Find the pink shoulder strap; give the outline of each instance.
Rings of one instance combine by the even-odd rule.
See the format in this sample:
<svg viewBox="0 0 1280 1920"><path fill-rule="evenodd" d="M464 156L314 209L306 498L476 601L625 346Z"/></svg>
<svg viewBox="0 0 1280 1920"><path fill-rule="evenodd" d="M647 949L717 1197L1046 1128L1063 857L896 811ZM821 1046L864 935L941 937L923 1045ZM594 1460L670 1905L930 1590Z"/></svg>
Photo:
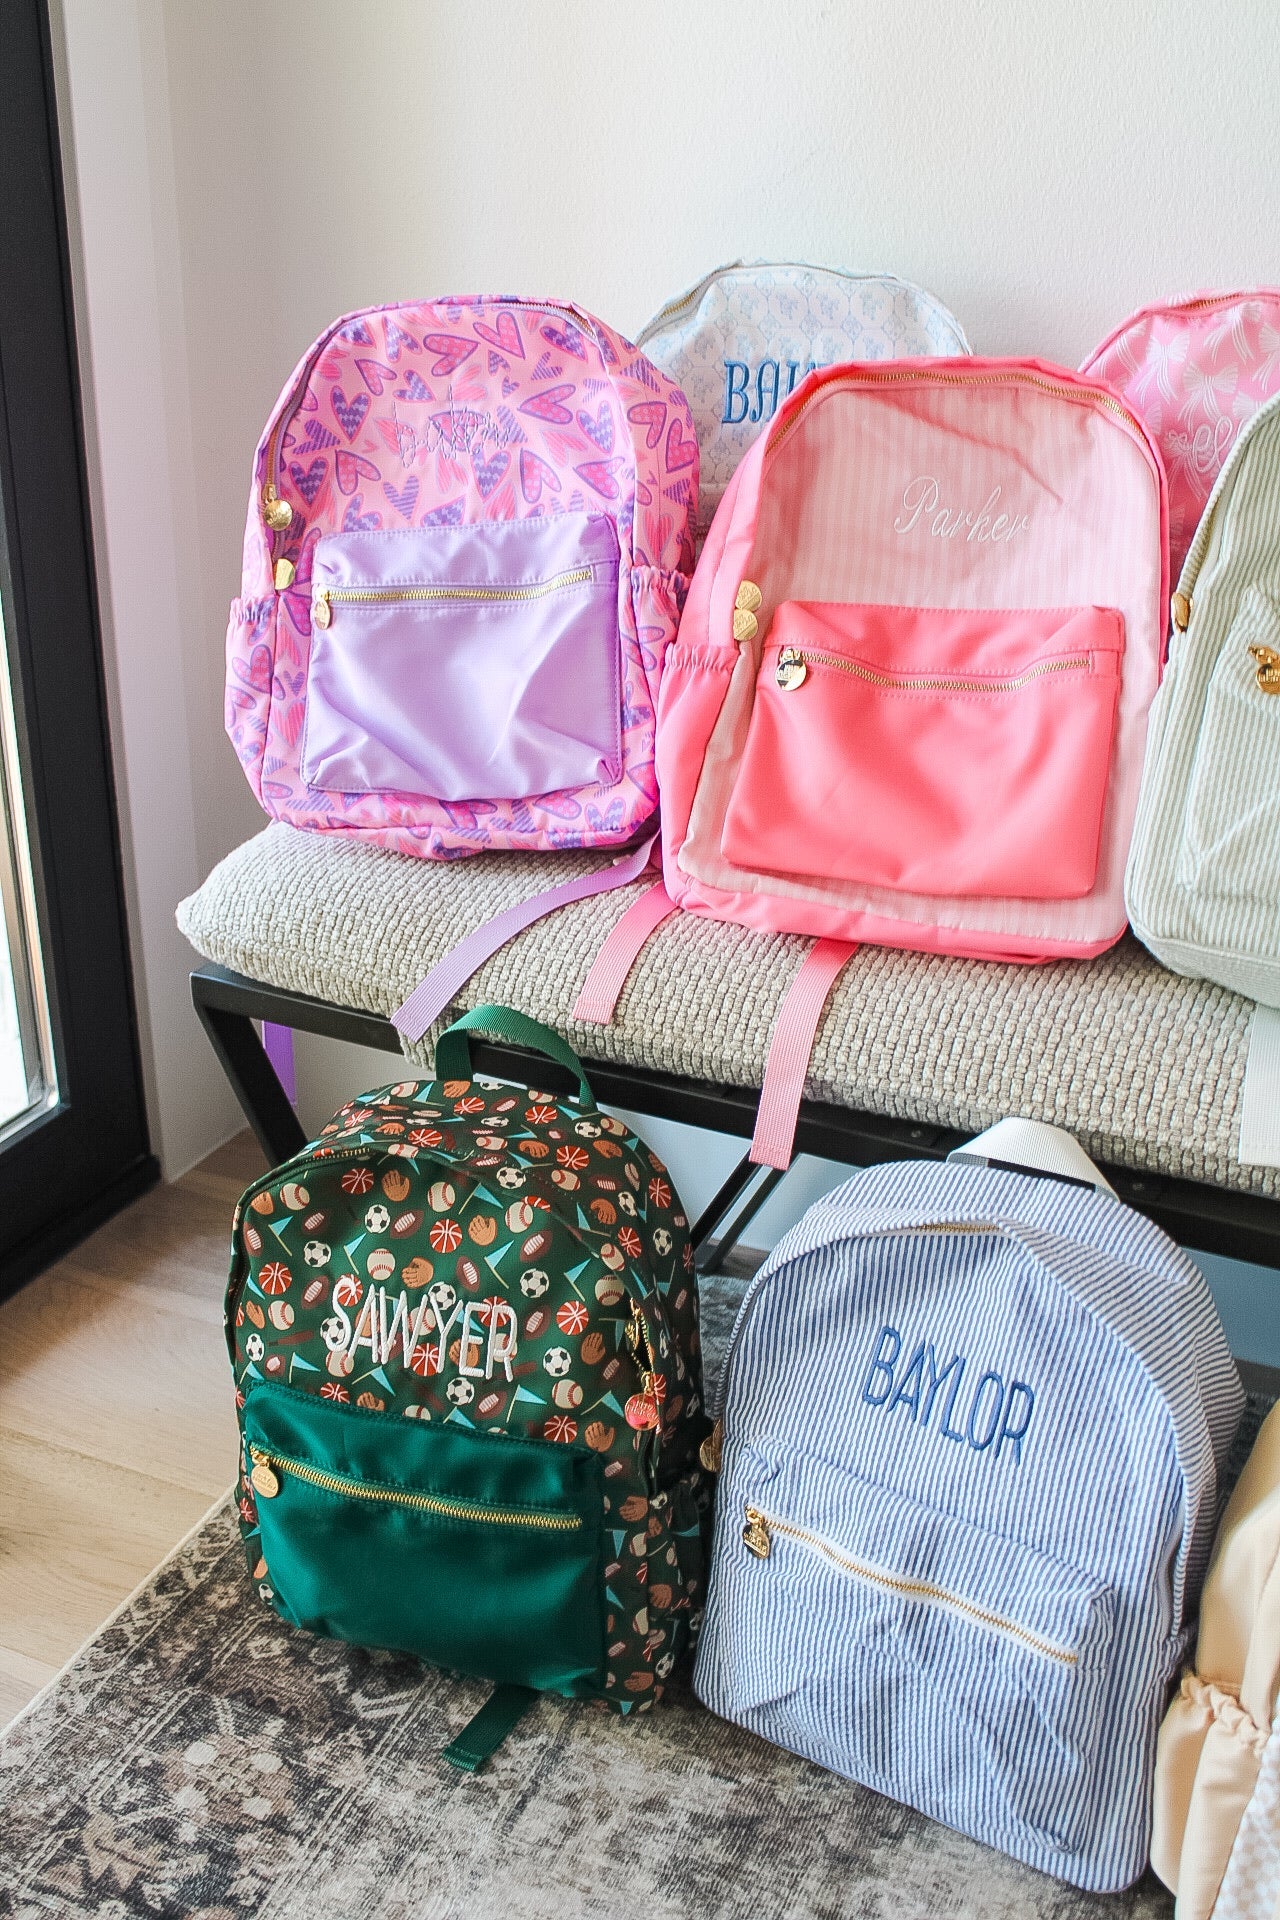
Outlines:
<svg viewBox="0 0 1280 1920"><path fill-rule="evenodd" d="M660 879L629 906L604 941L590 969L571 1014L572 1019L595 1024L609 1024L630 971L650 934L677 909Z"/></svg>
<svg viewBox="0 0 1280 1920"><path fill-rule="evenodd" d="M785 1170L791 1163L799 1108L814 1040L828 996L841 969L858 949L854 943L824 938L815 942L784 997L772 1032L749 1159L754 1163Z"/></svg>
<svg viewBox="0 0 1280 1920"><path fill-rule="evenodd" d="M445 1010L468 979L512 937L556 909L633 882L648 869L659 839L655 831L606 868L591 872L533 896L500 913L471 932L437 963L390 1018L402 1037L411 1042L419 1041Z"/></svg>

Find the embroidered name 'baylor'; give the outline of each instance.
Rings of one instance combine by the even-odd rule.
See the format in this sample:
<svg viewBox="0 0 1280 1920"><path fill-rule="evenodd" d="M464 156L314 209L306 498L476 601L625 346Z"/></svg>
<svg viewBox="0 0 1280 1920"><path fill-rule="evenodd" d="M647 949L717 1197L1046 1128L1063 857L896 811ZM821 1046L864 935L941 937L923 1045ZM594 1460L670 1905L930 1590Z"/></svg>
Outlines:
<svg viewBox="0 0 1280 1920"><path fill-rule="evenodd" d="M649 1708L700 1623L707 1493L697 1451L704 1434L695 1286L688 1223L663 1165L617 1118L598 1111L576 1059L556 1034L501 1008L480 1008L441 1038L434 1081L390 1085L346 1106L301 1154L249 1188L236 1214L226 1321L243 1439L239 1512L250 1566L261 1596L294 1626L395 1649L509 1685L597 1698L624 1712ZM466 1028L479 1027L571 1065L580 1082L577 1101L471 1076Z"/></svg>

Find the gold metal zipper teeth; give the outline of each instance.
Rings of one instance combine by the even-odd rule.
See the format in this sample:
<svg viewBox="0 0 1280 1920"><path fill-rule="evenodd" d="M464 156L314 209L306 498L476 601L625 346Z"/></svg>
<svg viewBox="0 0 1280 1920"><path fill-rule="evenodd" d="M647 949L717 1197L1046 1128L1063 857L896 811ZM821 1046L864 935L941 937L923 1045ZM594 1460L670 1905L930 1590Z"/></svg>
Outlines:
<svg viewBox="0 0 1280 1920"><path fill-rule="evenodd" d="M1087 670L1091 664L1091 655L1062 657L1038 663L1017 676L1000 680L977 677L884 674L841 656L784 647L778 660L778 684L786 690L781 677L785 668L815 663L833 668L875 685L912 690L933 690L967 692L1005 692L1018 690L1036 679L1057 673Z"/></svg>
<svg viewBox="0 0 1280 1920"><path fill-rule="evenodd" d="M496 1525L558 1531L580 1531L584 1524L580 1515L561 1512L494 1508L480 1503L449 1500L441 1496L415 1492L329 1473L288 1457L251 1447L250 1452L254 1467L253 1484L262 1497L273 1498L279 1491L278 1473L283 1472L324 1491L358 1499L435 1514L447 1518ZM274 1492L269 1491L268 1483L274 1481Z"/></svg>
<svg viewBox="0 0 1280 1920"><path fill-rule="evenodd" d="M409 602L459 601L470 602L522 602L540 598L563 588L588 583L593 577L593 568L586 566L562 572L547 581L506 588L433 586L369 588L319 588L312 597L313 621L322 626L329 625L329 608L335 604L391 604Z"/></svg>
<svg viewBox="0 0 1280 1920"><path fill-rule="evenodd" d="M899 1578L847 1556L819 1536L748 1505L745 1509L744 1541L757 1558L768 1558L771 1532L791 1537L823 1555L840 1569L875 1586L907 1598L941 1603L989 1628L1014 1637L1039 1655L1067 1666L1078 1666L1078 1654L1030 1632L1019 1624L983 1608L931 1582Z"/></svg>
<svg viewBox="0 0 1280 1920"><path fill-rule="evenodd" d="M1034 374L1011 370L1001 375L946 373L929 374L912 369L886 370L845 376L827 383L811 396L779 430L770 443L767 456L770 460L816 399L835 389L900 384L923 380L931 384L960 386L1020 384L1075 400L1089 398L1115 415L1145 448L1146 443L1130 411L1115 397L1094 386L1082 388L1048 380Z"/></svg>

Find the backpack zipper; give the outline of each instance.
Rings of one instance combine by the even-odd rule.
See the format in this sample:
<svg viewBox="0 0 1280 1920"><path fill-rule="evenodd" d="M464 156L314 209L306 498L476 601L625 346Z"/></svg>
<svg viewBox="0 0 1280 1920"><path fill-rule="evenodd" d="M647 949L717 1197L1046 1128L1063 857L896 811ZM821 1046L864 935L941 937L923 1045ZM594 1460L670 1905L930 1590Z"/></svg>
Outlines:
<svg viewBox="0 0 1280 1920"><path fill-rule="evenodd" d="M580 1531L584 1525L581 1515L554 1511L493 1508L482 1503L451 1500L438 1495L416 1492L380 1483L363 1481L321 1470L293 1458L251 1446L249 1450L253 1465L251 1482L259 1498L274 1499L280 1492L282 1472L324 1491L386 1505L434 1514L441 1517L485 1524L559 1531Z"/></svg>
<svg viewBox="0 0 1280 1920"><path fill-rule="evenodd" d="M918 368L886 369L846 373L824 384L803 402L770 440L765 458L770 459L816 399L834 389L909 383L924 380L936 385L962 386L1018 384L1077 401L1087 398L1116 415L1152 461L1151 449L1132 412L1118 398L1095 386L1066 384L1028 371L1011 369L999 374L929 373Z"/></svg>
<svg viewBox="0 0 1280 1920"><path fill-rule="evenodd" d="M793 1538L846 1573L870 1585L907 1599L942 1604L986 1627L1016 1639L1042 1657L1072 1668L1078 1665L1078 1654L1036 1635L1018 1623L979 1606L948 1589L932 1582L898 1577L846 1555L817 1534L746 1504L742 1539L751 1555L764 1561L770 1557L773 1533Z"/></svg>
<svg viewBox="0 0 1280 1920"><path fill-rule="evenodd" d="M832 668L872 684L893 689L981 693L998 693L1016 691L1035 680L1052 674L1088 670L1092 663L1091 655L1060 657L1037 663L1019 675L1001 679L972 676L903 675L879 672L842 656L787 647L781 650L775 672L776 684L781 691L795 691L805 683L810 662Z"/></svg>
<svg viewBox="0 0 1280 1920"><path fill-rule="evenodd" d="M445 601L480 602L520 602L538 599L563 588L587 583L593 579L593 567L586 566L562 572L547 581L503 588L452 586L407 586L372 588L318 588L312 596L312 624L326 630L332 622L332 606L340 604L390 604Z"/></svg>

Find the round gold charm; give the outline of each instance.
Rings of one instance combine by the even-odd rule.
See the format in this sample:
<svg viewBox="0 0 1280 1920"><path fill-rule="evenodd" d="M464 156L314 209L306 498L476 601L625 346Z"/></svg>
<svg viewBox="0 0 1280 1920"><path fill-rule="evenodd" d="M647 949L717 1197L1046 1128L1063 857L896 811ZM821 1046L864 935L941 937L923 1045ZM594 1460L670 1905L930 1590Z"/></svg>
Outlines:
<svg viewBox="0 0 1280 1920"><path fill-rule="evenodd" d="M280 1485L278 1477L268 1462L264 1460L255 1463L250 1477L252 1486L259 1497L272 1500L279 1493Z"/></svg>
<svg viewBox="0 0 1280 1920"><path fill-rule="evenodd" d="M735 602L736 608L753 613L757 611L762 602L762 594L760 588L751 580L743 580L738 589Z"/></svg>
<svg viewBox="0 0 1280 1920"><path fill-rule="evenodd" d="M1254 645L1249 648L1250 655L1256 663L1256 680L1259 690L1269 695L1280 695L1280 653L1273 649L1262 645Z"/></svg>
<svg viewBox="0 0 1280 1920"><path fill-rule="evenodd" d="M785 648L780 654L777 665L775 678L777 686L784 691L792 691L798 689L807 678L807 665L802 654L795 648Z"/></svg>
<svg viewBox="0 0 1280 1920"><path fill-rule="evenodd" d="M273 532L285 531L290 525L293 518L293 510L289 502L279 497L273 485L265 489L263 515L266 526Z"/></svg>
<svg viewBox="0 0 1280 1920"><path fill-rule="evenodd" d="M758 623L755 613L748 609L739 607L734 611L732 627L734 640L740 642L749 642L755 639L758 632Z"/></svg>

